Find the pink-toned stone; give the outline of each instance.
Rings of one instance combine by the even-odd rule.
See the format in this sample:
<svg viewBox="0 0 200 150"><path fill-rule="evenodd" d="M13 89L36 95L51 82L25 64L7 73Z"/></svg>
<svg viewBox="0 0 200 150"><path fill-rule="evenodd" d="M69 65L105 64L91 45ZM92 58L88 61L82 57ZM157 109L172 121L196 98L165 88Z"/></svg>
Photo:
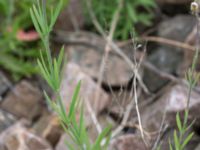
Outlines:
<svg viewBox="0 0 200 150"><path fill-rule="evenodd" d="M61 92L60 92L65 105L68 106L71 101L73 93L78 82L81 81L81 89L79 95L81 99L81 100L85 101L86 99L90 104L91 106L97 114L99 113L107 107L109 103L109 96L100 88L97 85L90 77L83 72L82 71L79 66L73 63L68 63L64 68L64 72L61 89ZM95 93L96 91L100 92L100 98L96 103L95 98ZM87 108L88 107L84 108L87 109Z"/></svg>
<svg viewBox="0 0 200 150"><path fill-rule="evenodd" d="M47 142L43 139L35 135L28 130L25 126L24 122L22 121L15 124L6 130L1 134L0 135L0 149L7 150L52 150L52 149L48 142Z"/></svg>
<svg viewBox="0 0 200 150"><path fill-rule="evenodd" d="M148 132L152 132L159 131L163 118L164 116L164 125L167 124L168 126L175 127L177 126L175 117L178 112L180 113L182 119L183 119L185 110L187 105L188 94L189 90L186 86L177 84L179 85L172 86L169 90L167 90L163 96L162 96L151 105L150 105L144 110L143 111L141 117L143 125L143 126ZM189 122L191 122L196 119L195 124L199 125L200 123L200 116L199 118L200 110L200 96L197 92L193 91L192 91L190 99L189 112L189 119L188 117Z"/></svg>

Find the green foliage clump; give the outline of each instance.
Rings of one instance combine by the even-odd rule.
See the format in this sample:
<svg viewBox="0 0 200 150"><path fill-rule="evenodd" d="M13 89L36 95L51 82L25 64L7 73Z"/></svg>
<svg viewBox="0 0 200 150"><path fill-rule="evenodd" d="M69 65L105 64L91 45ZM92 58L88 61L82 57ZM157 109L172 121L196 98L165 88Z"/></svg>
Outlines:
<svg viewBox="0 0 200 150"><path fill-rule="evenodd" d="M154 0L125 0L123 5L123 9L122 9L116 31L114 35L115 38L122 39L126 39L129 37L129 33L133 31L135 33L134 25L138 24L142 24L147 26L151 25L151 21L153 17L153 15L152 8L156 7L156 4ZM92 6L94 13L102 26L103 26L105 30L109 30L111 22L112 22L113 15L115 12L119 2L119 0L92 0ZM88 24L92 24L91 20L87 20ZM90 17L85 17L88 18Z"/></svg>
<svg viewBox="0 0 200 150"><path fill-rule="evenodd" d="M40 46L40 42L35 41L31 42L20 41L17 37L17 33L21 30L25 30L25 31L33 28L33 25L30 17L29 8L37 1L33 0L0 0L0 32L1 36L0 41L0 66L6 70L10 73L14 80L17 80L24 76L29 76L35 73L37 73L37 68L35 64L36 64L34 60L39 56L39 52L38 50ZM47 6L49 10L53 5L53 3L57 0L48 0Z"/></svg>

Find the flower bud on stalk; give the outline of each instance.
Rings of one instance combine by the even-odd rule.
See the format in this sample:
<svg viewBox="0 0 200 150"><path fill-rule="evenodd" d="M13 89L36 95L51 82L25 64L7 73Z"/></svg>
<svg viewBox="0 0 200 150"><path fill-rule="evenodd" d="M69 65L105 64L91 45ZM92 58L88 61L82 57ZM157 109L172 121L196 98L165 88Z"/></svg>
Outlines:
<svg viewBox="0 0 200 150"><path fill-rule="evenodd" d="M196 1L192 2L190 7L192 14L197 15L198 15L200 11L199 10L200 5L198 4L200 4L200 0L194 0Z"/></svg>

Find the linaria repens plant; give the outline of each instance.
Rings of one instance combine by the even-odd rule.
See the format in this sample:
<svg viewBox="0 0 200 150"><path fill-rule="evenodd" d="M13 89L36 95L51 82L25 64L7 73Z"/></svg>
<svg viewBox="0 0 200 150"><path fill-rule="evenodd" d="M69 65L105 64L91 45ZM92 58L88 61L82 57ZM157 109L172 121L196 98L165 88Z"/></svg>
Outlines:
<svg viewBox="0 0 200 150"><path fill-rule="evenodd" d="M66 108L63 103L60 95L61 75L62 63L64 52L64 48L62 48L58 57L59 58L52 58L49 40L49 36L51 31L62 8L63 4L63 0L59 0L57 6L51 10L50 16L47 16L46 11L46 1L42 0L42 2L38 0L36 5L31 8L30 12L33 23L36 29L39 34L44 45L45 51L45 55L41 53L40 58L38 61L38 65L44 78L55 93L56 95L56 100L52 101L45 91L44 93L48 103L52 108L57 113L60 120L62 126L66 133L71 138L71 142L66 141L67 147L71 150L101 150L106 149L109 143L110 135L110 127L105 128L102 132L93 143L90 141L85 124L84 119L83 107L81 107L81 113L80 111L79 121L77 121L77 114L76 114L79 102L79 93L81 85L81 82L78 83L72 98L70 106L67 112ZM47 62L43 59L47 57Z"/></svg>
<svg viewBox="0 0 200 150"><path fill-rule="evenodd" d="M0 42L0 67L8 71L12 78L16 81L26 76L27 77L32 75L38 73L38 67L36 67L36 58L40 56L39 50L41 46L41 42L37 41L37 35L32 36L33 39L30 40L31 34L27 34L26 39L19 33L27 33L24 31L30 31L33 26L30 16L29 9L32 5L36 3L36 0L19 0L5 0L0 0L0 31L1 35ZM47 0L47 12L49 12L51 8L57 0Z"/></svg>
<svg viewBox="0 0 200 150"><path fill-rule="evenodd" d="M197 37L196 50L194 55L192 64L191 68L187 71L186 75L186 79L187 79L189 85L189 89L187 103L186 110L185 110L183 122L181 120L179 113L177 113L176 117L176 121L178 129L178 131L175 130L174 133L173 137L174 147L172 144L171 140L169 140L170 150L184 150L186 146L189 142L193 136L195 134L192 132L187 134L188 131L191 127L193 123L193 122L188 125L189 106L192 90L195 86L199 80L200 74L195 72L199 55L199 37L200 39L199 32L199 22L199 14L200 2L199 0L195 0L195 1L191 3L191 9L192 13L197 19Z"/></svg>

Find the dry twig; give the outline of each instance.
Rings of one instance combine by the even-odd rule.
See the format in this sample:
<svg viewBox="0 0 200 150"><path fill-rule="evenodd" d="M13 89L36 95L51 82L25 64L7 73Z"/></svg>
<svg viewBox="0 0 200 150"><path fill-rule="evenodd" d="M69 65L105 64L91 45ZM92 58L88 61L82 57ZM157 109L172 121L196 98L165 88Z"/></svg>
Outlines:
<svg viewBox="0 0 200 150"><path fill-rule="evenodd" d="M100 67L99 75L98 80L97 86L100 87L101 87L101 85L103 78L104 71L106 63L109 57L110 47L109 43L112 41L115 30L118 22L120 13L122 8L123 8L123 4L124 0L120 0L118 6L118 7L113 17L113 19L111 25L109 34L107 38L107 41L104 52L104 58L102 60ZM100 93L97 91L96 90L95 97L95 102L99 102L97 101L99 101ZM97 107L97 103L95 105L95 107Z"/></svg>

